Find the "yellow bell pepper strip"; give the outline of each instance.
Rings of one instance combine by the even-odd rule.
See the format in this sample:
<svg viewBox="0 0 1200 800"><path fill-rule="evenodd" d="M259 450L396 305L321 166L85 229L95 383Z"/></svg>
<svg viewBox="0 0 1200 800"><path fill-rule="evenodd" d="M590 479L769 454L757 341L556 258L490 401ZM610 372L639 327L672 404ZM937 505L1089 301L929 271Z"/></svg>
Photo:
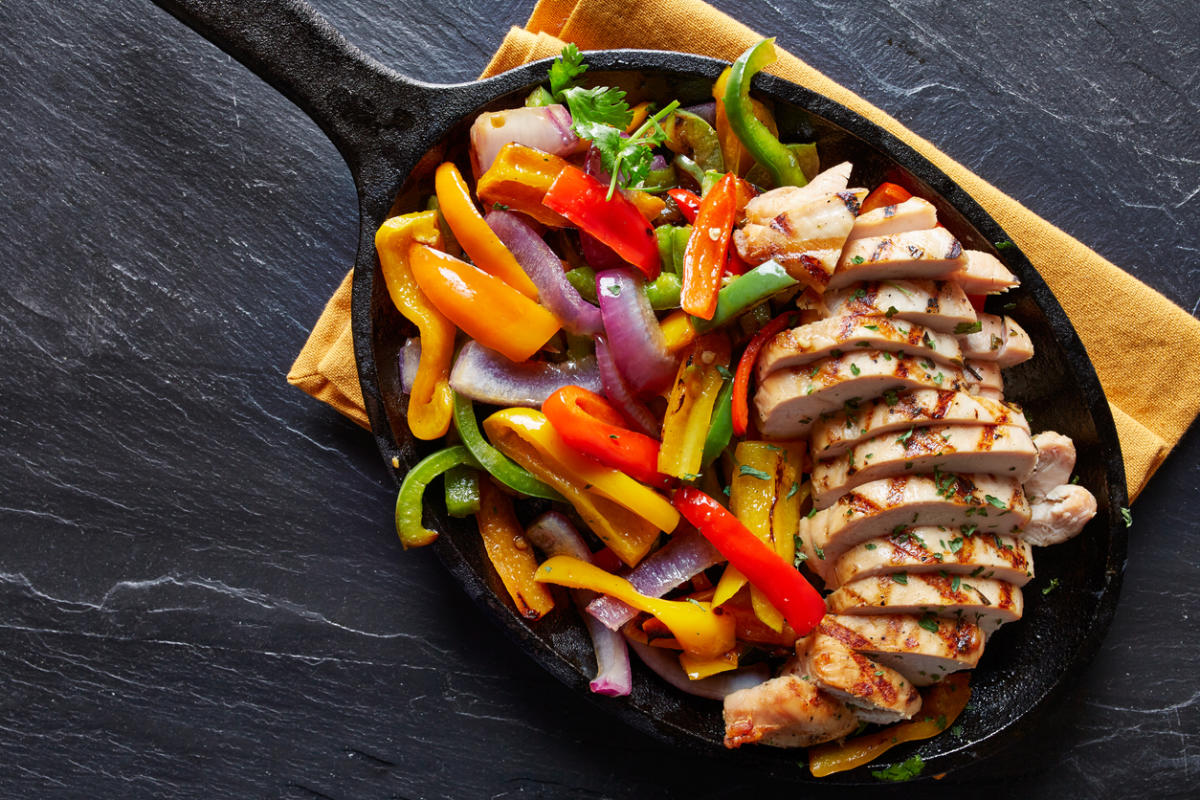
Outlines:
<svg viewBox="0 0 1200 800"><path fill-rule="evenodd" d="M393 303L403 316L417 326L421 344L420 358L407 409L407 423L414 436L423 440L437 440L447 432L451 417L452 393L448 382L457 327L422 292L410 268L409 249L414 242L437 248L442 247L443 239L439 230L437 211L425 211L391 218L385 221L376 233L375 242L385 284Z"/></svg>
<svg viewBox="0 0 1200 800"><path fill-rule="evenodd" d="M796 154L777 139L777 130L771 131L757 116L749 95L750 84L754 75L776 60L773 37L763 40L743 53L731 66L724 90L723 104L727 123L740 142L756 161L770 171L777 187L806 185L807 181Z"/></svg>
<svg viewBox="0 0 1200 800"><path fill-rule="evenodd" d="M595 566L567 556L556 556L544 562L537 570L536 580L579 589L588 589L612 596L639 610L653 615L672 631L684 651L702 659L711 659L726 653L735 646L734 626L732 618L702 603L665 600L647 597L636 591L630 583Z"/></svg>
<svg viewBox="0 0 1200 800"><path fill-rule="evenodd" d="M730 353L729 341L723 334L717 333L696 339L681 362L668 399L668 405L662 428L662 444L659 451L658 468L660 472L686 480L694 480L701 471L706 434L710 426L713 410L724 380L719 368L728 368Z"/></svg>
<svg viewBox="0 0 1200 800"><path fill-rule="evenodd" d="M732 128L725 100L732 67L725 69L714 83L713 96L716 102L715 121L715 129L721 145L724 164L723 171L730 171L744 177L754 164L754 157L747 149ZM772 114L764 104L754 99L749 99L753 114L773 135L778 136L778 129Z"/></svg>
<svg viewBox="0 0 1200 800"><path fill-rule="evenodd" d="M516 362L525 361L540 349L559 329L560 323L549 311L500 280L463 261L419 243L410 246L409 261L411 272L424 295L448 318L480 344L497 351Z"/></svg>
<svg viewBox="0 0 1200 800"><path fill-rule="evenodd" d="M491 167L478 179L476 194L485 207L500 204L514 211L522 213L550 227L565 227L570 224L565 218L544 206L542 201L547 191L567 163L564 159L517 143L510 143L502 147Z"/></svg>
<svg viewBox="0 0 1200 800"><path fill-rule="evenodd" d="M690 314L705 320L712 318L717 306L717 296L720 289L734 222L737 177L727 173L702 200L686 249L683 262L681 307Z"/></svg>
<svg viewBox="0 0 1200 800"><path fill-rule="evenodd" d="M502 281L528 298L536 300L538 293L536 287L501 241L486 223L472 199L470 190L457 167L451 162L444 162L435 171L435 188L441 212L460 245L478 268Z"/></svg>
<svg viewBox="0 0 1200 800"><path fill-rule="evenodd" d="M628 189L621 191L639 212L647 222L654 222L667 207L666 201L660 197L645 191L634 189Z"/></svg>
<svg viewBox="0 0 1200 800"><path fill-rule="evenodd" d="M549 613L554 607L553 597L546 587L535 578L538 565L531 546L525 538L524 530L517 519L510 498L499 490L489 479L480 480L480 507L476 518L485 551L520 614L526 619L537 620Z"/></svg>
<svg viewBox="0 0 1200 800"><path fill-rule="evenodd" d="M825 602L821 596L790 563L784 562L771 548L764 544L732 514L711 497L693 487L685 486L675 492L673 502L683 515L729 562L746 576L782 614L798 635L807 635L820 621L825 612Z"/></svg>
<svg viewBox="0 0 1200 800"><path fill-rule="evenodd" d="M455 467L463 465L474 466L478 464L466 448L460 445L439 450L422 459L407 472L398 493L395 509L395 523L403 548L426 546L436 540L438 533L424 527L422 517L424 506L423 497L428 484L439 475Z"/></svg>
<svg viewBox="0 0 1200 800"><path fill-rule="evenodd" d="M736 669L739 663L739 653L737 647L714 658L708 659L701 659L687 652L682 652L679 657L680 665L690 680L699 680L723 672Z"/></svg>
<svg viewBox="0 0 1200 800"><path fill-rule="evenodd" d="M894 725L875 732L838 743L823 744L809 748L809 765L812 776L821 777L869 764L897 744L930 738L937 735L953 724L970 699L969 673L960 672L949 675L924 692L920 718Z"/></svg>
<svg viewBox="0 0 1200 800"><path fill-rule="evenodd" d="M691 316L684 311L680 310L671 313L661 320L660 325L665 341L668 352L677 352L692 344L699 334L696 330Z"/></svg>
<svg viewBox="0 0 1200 800"><path fill-rule="evenodd" d="M562 502L564 497L537 479L529 472L515 463L485 440L481 432L475 415L473 402L468 398L455 394L453 413L456 432L471 454L492 477L515 492L528 496Z"/></svg>
<svg viewBox="0 0 1200 800"><path fill-rule="evenodd" d="M546 456L525 438L528 429L545 423L544 417L538 412L517 408L498 411L484 421L484 429L495 447L562 495L576 510L592 531L628 566L635 566L649 551L658 538L659 530L654 524L603 496L589 491L586 481L570 473L564 465Z"/></svg>

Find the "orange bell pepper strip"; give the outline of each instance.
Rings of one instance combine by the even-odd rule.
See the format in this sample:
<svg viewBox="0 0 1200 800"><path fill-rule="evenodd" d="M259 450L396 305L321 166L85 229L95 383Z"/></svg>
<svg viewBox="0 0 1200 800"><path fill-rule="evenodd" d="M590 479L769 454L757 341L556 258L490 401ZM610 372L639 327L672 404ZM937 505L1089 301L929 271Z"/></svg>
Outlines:
<svg viewBox="0 0 1200 800"><path fill-rule="evenodd" d="M737 647L714 658L704 659L698 658L690 653L684 652L679 655L680 665L690 680L699 680L723 672L735 669L739 666L739 653Z"/></svg>
<svg viewBox="0 0 1200 800"><path fill-rule="evenodd" d="M536 580L579 589L588 589L612 596L637 609L653 615L670 628L684 651L702 659L716 658L732 649L735 644L733 619L706 604L650 598L636 591L627 580L610 574L591 564L566 556L555 556L544 562L537 571Z"/></svg>
<svg viewBox="0 0 1200 800"><path fill-rule="evenodd" d="M929 738L937 735L953 724L970 699L969 673L959 672L947 676L940 682L924 692L920 718L897 724L869 734L847 740L843 743L830 743L809 748L809 766L813 776L822 777L868 764L897 744Z"/></svg>
<svg viewBox="0 0 1200 800"><path fill-rule="evenodd" d="M525 361L540 349L559 329L560 323L551 312L498 279L467 263L419 243L410 246L409 259L411 271L422 291L442 313L475 340L517 362Z"/></svg>
<svg viewBox="0 0 1200 800"><path fill-rule="evenodd" d="M865 213L872 210L901 203L909 199L913 196L909 191L894 183L884 182L871 191L861 204L859 214Z"/></svg>
<svg viewBox="0 0 1200 800"><path fill-rule="evenodd" d="M435 189L441 212L463 249L479 269L497 278L531 299L537 299L537 288L512 255L487 224L472 199L470 190L458 169L452 162L444 162L435 171Z"/></svg>
<svg viewBox="0 0 1200 800"><path fill-rule="evenodd" d="M684 255L681 302L682 309L691 315L707 320L712 318L717 306L717 298L727 259L736 210L737 176L727 173L703 198Z"/></svg>
<svg viewBox="0 0 1200 800"><path fill-rule="evenodd" d="M476 194L485 205L500 204L526 215L550 227L566 227L570 224L568 220L543 205L544 196L559 174L569 164L560 157L516 143L510 143L501 148L491 166L478 180Z"/></svg>
<svg viewBox="0 0 1200 800"><path fill-rule="evenodd" d="M647 435L629 430L621 414L602 396L578 386L564 386L549 396L542 406L542 410L555 430L567 445L605 465L621 471L638 481L661 488L668 488L671 478L657 471L657 461L660 443Z"/></svg>
<svg viewBox="0 0 1200 800"><path fill-rule="evenodd" d="M421 355L407 409L407 423L414 436L423 440L438 439L447 432L452 416L453 396L448 381L452 359L456 327L429 299L421 290L410 268L409 249L414 242L440 249L443 244L436 211L427 211L389 218L376 233L375 244L388 293L397 310L417 327L421 344Z"/></svg>
<svg viewBox="0 0 1200 800"><path fill-rule="evenodd" d="M788 311L770 321L754 335L742 353L735 371L731 411L734 434L740 436L745 435L749 422L749 387L758 355L767 342L777 334L793 323L797 315L796 311Z"/></svg>
<svg viewBox="0 0 1200 800"><path fill-rule="evenodd" d="M572 474L559 462L546 456L527 439L529 428L539 424L540 413L522 409L507 409L495 413L483 421L483 427L493 446L555 490L576 509L583 520L607 547L602 553L610 551L626 565L635 566L649 551L658 538L660 530L652 523L603 496L590 491L586 480Z"/></svg>
<svg viewBox="0 0 1200 800"><path fill-rule="evenodd" d="M724 381L720 368L727 368L730 356L729 341L722 332L699 337L692 343L686 356L682 359L668 399L668 405L662 428L662 443L659 450L658 469L662 473L686 480L694 480L702 470L703 452L717 397Z"/></svg>
<svg viewBox="0 0 1200 800"><path fill-rule="evenodd" d="M535 579L538 565L532 549L525 538L524 531L516 517L510 498L499 490L488 478L479 480L480 508L476 515L479 532L483 540L485 551L520 614L527 619L536 621L554 609L554 598L544 585Z"/></svg>

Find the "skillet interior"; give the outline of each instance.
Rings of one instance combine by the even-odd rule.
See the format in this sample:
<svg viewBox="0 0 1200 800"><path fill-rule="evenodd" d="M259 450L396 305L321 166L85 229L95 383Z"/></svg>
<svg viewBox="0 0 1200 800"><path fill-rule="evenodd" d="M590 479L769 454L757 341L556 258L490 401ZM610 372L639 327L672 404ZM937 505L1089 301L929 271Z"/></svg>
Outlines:
<svg viewBox="0 0 1200 800"><path fill-rule="evenodd" d="M989 299L989 312L1015 301L1013 315L1035 340L1036 358L1005 372L1007 396L1023 405L1035 430L1054 429L1071 436L1077 445L1079 478L1097 497L1100 511L1083 533L1068 543L1037 552L1036 579L1027 587L1025 619L994 634L973 680L973 703L960 719L962 733L894 749L884 759L891 763L918 752L927 763L926 775L947 772L997 754L1018 738L1036 735L1035 721L1057 695L1073 684L1096 649L1112 617L1124 564L1126 539L1118 508L1126 503L1123 468L1110 412L1086 353L1056 300L1024 256L1013 247L997 252L992 243L1008 237L956 184L901 142L846 109L785 81L762 75L755 82L756 93L775 101L782 140L817 142L823 168L847 159L856 165L850 185L873 186L884 179L899 183L936 204L940 220L969 248L993 251L1021 278L1022 286L1005 297ZM455 520L437 510L435 502L426 517L442 534L434 549L472 598L491 613L514 640L552 674L629 723L675 745L701 750L724 761L792 780L814 780L796 764L798 752L749 747L733 753L723 751L720 704L687 696L664 684L635 661L635 690L628 699L596 698L586 686L594 667L589 640L566 602L548 618L531 625L517 615L484 555L473 520ZM502 79L514 90L447 124L442 144L425 153L407 153L412 175L402 183L404 169L375 187L364 186L362 230L355 278L354 337L367 405L380 450L398 482L408 467L437 445L415 441L407 430L396 365L398 347L412 331L387 299L372 242L373 231L387 214L379 197L397 197L396 210L411 211L429 190L431 169L445 157L463 160L466 130L477 111L519 106L528 90L545 79L544 62L509 73ZM613 51L588 55L590 82L626 87L632 98L678 98L684 105L707 101L712 81L725 64L714 60L677 54ZM861 770L822 781L852 783L872 780ZM1040 590L1054 576L1060 587L1044 597ZM525 511L530 515L541 509L531 503Z"/></svg>

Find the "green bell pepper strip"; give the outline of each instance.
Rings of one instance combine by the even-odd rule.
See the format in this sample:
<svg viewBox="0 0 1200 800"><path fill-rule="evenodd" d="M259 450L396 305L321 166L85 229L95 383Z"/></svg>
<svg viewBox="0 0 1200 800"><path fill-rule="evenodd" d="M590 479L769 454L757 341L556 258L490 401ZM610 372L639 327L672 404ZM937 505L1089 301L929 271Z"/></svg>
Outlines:
<svg viewBox="0 0 1200 800"><path fill-rule="evenodd" d="M776 60L773 37L761 41L741 55L732 65L725 90L724 103L730 127L741 142L757 161L770 171L777 187L806 185L807 181L796 154L780 142L754 114L749 95L751 81L755 74Z"/></svg>
<svg viewBox="0 0 1200 800"><path fill-rule="evenodd" d="M690 158L681 154L677 154L673 160L676 169L685 172L693 178L698 187L702 184L704 173L704 169L700 167L697 163Z"/></svg>
<svg viewBox="0 0 1200 800"><path fill-rule="evenodd" d="M673 226L664 224L655 228L655 237L657 242L664 271L670 270L674 270L673 255Z"/></svg>
<svg viewBox="0 0 1200 800"><path fill-rule="evenodd" d="M479 427L471 400L455 393L454 398L453 418L456 429L465 446L478 463L497 480L514 491L528 496L563 502L562 496L553 489L540 481L487 442Z"/></svg>
<svg viewBox="0 0 1200 800"><path fill-rule="evenodd" d="M796 285L798 281L790 276L782 266L772 260L763 263L732 281L719 291L716 309L711 320L692 317L691 321L697 332L703 334L727 323L739 315L750 310L776 293Z"/></svg>
<svg viewBox="0 0 1200 800"><path fill-rule="evenodd" d="M786 145L796 156L806 178L810 180L820 171L819 164L819 156L816 143L799 143ZM756 162L745 175L745 180L758 187L765 189L775 188L774 179L769 169Z"/></svg>
<svg viewBox="0 0 1200 800"><path fill-rule="evenodd" d="M551 105L557 103L549 90L542 86L537 86L528 96L525 101L525 106L530 107L542 107Z"/></svg>
<svg viewBox="0 0 1200 800"><path fill-rule="evenodd" d="M680 299L682 288L682 280L677 274L663 271L653 282L644 283L644 292L654 310L660 310L671 309L680 307Z"/></svg>
<svg viewBox="0 0 1200 800"><path fill-rule="evenodd" d="M672 262L673 271L678 275L682 276L683 272L683 263L687 245L693 229L693 225L687 225L675 227L673 231Z"/></svg>
<svg viewBox="0 0 1200 800"><path fill-rule="evenodd" d="M678 185L676 170L670 163L662 170L651 170L643 181L637 186L639 190L650 193L661 193Z"/></svg>
<svg viewBox="0 0 1200 800"><path fill-rule="evenodd" d="M727 378L721 388L715 401L709 430L704 445L701 462L702 468L707 468L728 446L732 436L732 401L733 383L732 379Z"/></svg>
<svg viewBox="0 0 1200 800"><path fill-rule="evenodd" d="M457 445L434 452L420 461L407 472L398 493L395 510L395 524L403 548L426 546L437 538L438 533L424 527L422 517L424 506L423 499L425 490L430 482L446 471L462 465L478 466L478 463L466 447Z"/></svg>
<svg viewBox="0 0 1200 800"><path fill-rule="evenodd" d="M462 518L473 515L478 512L480 505L480 497L478 479L478 470L466 465L458 465L447 471L444 478L445 492L445 502L448 514L453 517Z"/></svg>
<svg viewBox="0 0 1200 800"><path fill-rule="evenodd" d="M715 129L700 117L687 111L680 110L675 113L679 140L692 151L692 159L703 170L725 171L725 165L719 140Z"/></svg>
<svg viewBox="0 0 1200 800"><path fill-rule="evenodd" d="M707 195L710 189L718 183L727 174L724 172L708 170L704 174L701 183L701 197Z"/></svg>
<svg viewBox="0 0 1200 800"><path fill-rule="evenodd" d="M567 271L565 275L568 281L585 300L593 304L598 304L598 298L596 292L596 283L595 272L590 266L581 266Z"/></svg>

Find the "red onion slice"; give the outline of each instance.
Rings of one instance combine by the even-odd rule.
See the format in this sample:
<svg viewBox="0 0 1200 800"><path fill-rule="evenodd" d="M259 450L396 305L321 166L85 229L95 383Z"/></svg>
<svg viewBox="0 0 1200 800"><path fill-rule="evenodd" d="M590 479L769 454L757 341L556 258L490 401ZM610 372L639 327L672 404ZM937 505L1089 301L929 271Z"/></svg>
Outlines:
<svg viewBox="0 0 1200 800"><path fill-rule="evenodd" d="M629 422L642 432L654 438L659 438L661 426L651 411L643 404L635 399L632 392L618 369L606 342L602 336L595 339L596 355L604 395L616 405Z"/></svg>
<svg viewBox="0 0 1200 800"><path fill-rule="evenodd" d="M714 100L706 103L685 107L680 110L689 112L703 119L711 126L715 126L716 105Z"/></svg>
<svg viewBox="0 0 1200 800"><path fill-rule="evenodd" d="M479 174L489 169L502 146L513 142L560 156L572 154L579 148L581 142L571 127L572 120L569 112L561 103L542 107L523 107L494 112L481 113L472 125L470 131L472 161Z"/></svg>
<svg viewBox="0 0 1200 800"><path fill-rule="evenodd" d="M572 362L554 363L533 361L515 362L473 340L467 342L460 351L451 372L449 382L454 391L475 401L500 406L518 406L538 408L552 394L563 386L577 385L595 392L603 391L596 361L590 357Z"/></svg>
<svg viewBox="0 0 1200 800"><path fill-rule="evenodd" d="M421 349L419 337L410 337L398 351L398 372L403 394L411 394L416 375L419 368L419 362Z"/></svg>
<svg viewBox="0 0 1200 800"><path fill-rule="evenodd" d="M632 675L627 646L623 636L607 628L594 618L584 612L583 618L592 641L597 663L597 674L590 683L591 692L611 696L624 696L630 694L632 687ZM562 513L551 511L540 516L526 531L526 535L533 544L549 556L566 555L591 563L591 552L570 521ZM596 595L592 591L572 590L572 597L581 609Z"/></svg>
<svg viewBox="0 0 1200 800"><path fill-rule="evenodd" d="M622 268L628 265L626 261L608 246L583 230L579 230L580 251L586 263L596 271Z"/></svg>
<svg viewBox="0 0 1200 800"><path fill-rule="evenodd" d="M722 700L731 693L758 685L770 678L770 671L766 664L759 664L697 680L690 680L679 663L677 651L645 645L630 639L628 643L647 667L668 683L686 693L715 700Z"/></svg>
<svg viewBox="0 0 1200 800"><path fill-rule="evenodd" d="M710 542L693 529L677 531L666 545L639 563L626 578L639 593L651 597L658 598L713 565L725 560ZM636 616L638 612L623 602L609 596L601 596L589 603L586 611L611 630L616 630Z"/></svg>
<svg viewBox="0 0 1200 800"><path fill-rule="evenodd" d="M621 373L637 394L663 389L672 381L675 371L675 359L667 350L666 341L649 301L644 294L642 279L630 269L615 269L597 273L597 291L602 319L609 347Z"/></svg>
<svg viewBox="0 0 1200 800"><path fill-rule="evenodd" d="M595 335L603 329L600 310L585 300L566 278L562 261L536 231L518 215L508 211L492 210L485 218L488 225L512 253L518 263L538 288L540 302L554 314L569 332L584 335Z"/></svg>

